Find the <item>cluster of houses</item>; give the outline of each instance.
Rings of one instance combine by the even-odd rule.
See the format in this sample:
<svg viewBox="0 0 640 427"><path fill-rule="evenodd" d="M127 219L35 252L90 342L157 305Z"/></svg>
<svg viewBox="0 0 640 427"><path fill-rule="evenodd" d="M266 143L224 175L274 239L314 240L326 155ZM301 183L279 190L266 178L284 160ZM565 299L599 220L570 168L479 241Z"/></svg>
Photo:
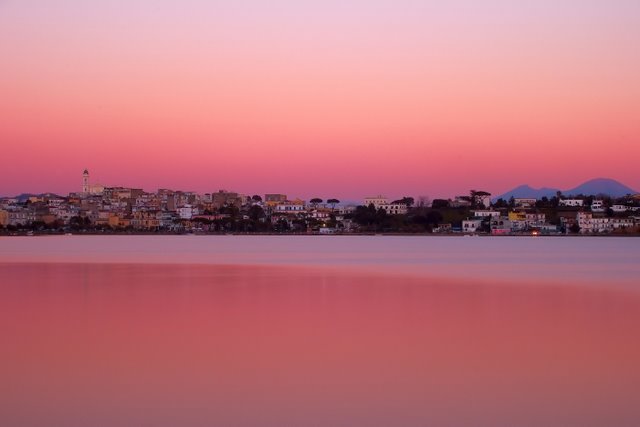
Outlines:
<svg viewBox="0 0 640 427"><path fill-rule="evenodd" d="M295 219L303 217L321 224L331 218L340 222L347 232L352 227L350 222L343 217L356 207L345 207L304 201L299 199L291 200L284 194L272 194L248 196L224 190L202 194L192 192L161 189L155 192L146 192L139 188L110 187L99 184L89 184L89 172L84 170L81 191L64 197L53 194L34 195L22 197L0 198L0 227L31 227L35 224L45 227L68 228L74 226L83 227L137 230L142 231L209 231L211 223L228 219L249 221L252 207L259 207L259 217L254 219L263 222L284 222L291 227Z"/></svg>
<svg viewBox="0 0 640 427"><path fill-rule="evenodd" d="M636 228L640 227L640 200L638 196L628 197L628 203L606 205L604 200L594 199L590 205L585 205L586 198L564 199L558 200L558 207L554 210L556 222L552 223L548 222L547 214L536 209L537 199L533 198L517 198L513 200L513 207L506 209L488 209L472 211L472 217L462 221L462 232L471 234L481 232L490 233L494 235L504 235L528 233L537 234L555 234L575 232L582 234L611 233L619 230Z"/></svg>
<svg viewBox="0 0 640 427"><path fill-rule="evenodd" d="M145 192L141 189L114 187L106 187L99 193L73 193L66 197L49 194L19 198L0 198L0 226L9 227L20 227L38 224L68 227L77 223L100 227L108 227L113 229L187 231L202 229L204 224L233 217L237 219L249 219L249 209L253 206L260 206L264 215L259 219L263 221L276 221L303 215L319 219L329 218L330 214L341 214L345 208L331 208L324 205L315 206L298 199L291 201L281 194L267 194L265 198L249 197L233 192L222 190L215 193L198 194L193 192L176 191L161 189L154 193Z"/></svg>
<svg viewBox="0 0 640 427"><path fill-rule="evenodd" d="M112 187L89 183L89 172L84 170L81 191L64 197L51 194L13 198L0 198L0 224L2 228L35 226L61 229L72 228L93 228L180 232L199 231L213 231L214 223L223 223L227 220L240 221L258 221L267 225L280 226L285 230L328 233L359 231L358 225L353 218L358 207L354 205L343 206L333 198L323 204L321 199L312 199L308 202L300 199L291 200L284 194L270 194L249 196L223 190L202 194L164 189L149 193L137 188ZM640 226L640 198L636 195L624 204L608 203L595 198L587 207L584 198L561 199L552 218L536 207L538 200L531 198L514 199L508 208L492 206L488 193L478 192L479 197L471 198L463 196L447 201L446 209L463 209L471 215L458 223L439 223L430 229L436 233L486 233L501 235L529 233L538 234L554 234L567 232L592 233L608 233ZM410 215L412 199L390 201L383 195L364 198L362 205L391 216ZM435 202L432 207L420 207L437 210Z"/></svg>

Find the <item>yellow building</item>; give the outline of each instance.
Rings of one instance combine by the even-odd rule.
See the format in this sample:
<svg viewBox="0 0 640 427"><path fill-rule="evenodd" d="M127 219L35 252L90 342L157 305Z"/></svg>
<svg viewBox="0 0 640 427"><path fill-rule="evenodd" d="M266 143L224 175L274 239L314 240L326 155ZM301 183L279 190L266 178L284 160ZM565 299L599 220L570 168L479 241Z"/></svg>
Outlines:
<svg viewBox="0 0 640 427"><path fill-rule="evenodd" d="M508 214L508 219L511 221L526 221L527 217L525 212L521 211L523 212L517 211L519 212L514 211L510 211Z"/></svg>
<svg viewBox="0 0 640 427"><path fill-rule="evenodd" d="M8 213L7 211L1 210L0 211L0 226L7 226L9 222Z"/></svg>

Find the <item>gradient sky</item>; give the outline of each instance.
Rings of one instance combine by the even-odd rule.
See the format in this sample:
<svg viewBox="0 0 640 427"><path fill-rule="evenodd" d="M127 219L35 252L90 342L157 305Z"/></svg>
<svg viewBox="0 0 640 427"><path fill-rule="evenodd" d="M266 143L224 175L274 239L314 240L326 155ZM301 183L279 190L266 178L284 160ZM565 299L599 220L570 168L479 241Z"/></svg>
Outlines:
<svg viewBox="0 0 640 427"><path fill-rule="evenodd" d="M113 0L97 2L74 0L0 0L0 195L49 191L65 193L80 190L80 174L85 167L103 184L139 186L151 191L159 187L208 192L222 188L247 193L284 192L292 196L355 199L371 194L448 197L479 188L498 194L522 183L567 189L593 177L611 177L640 190L640 3L636 0L541 0L521 2L502 0L350 0L297 1Z"/></svg>

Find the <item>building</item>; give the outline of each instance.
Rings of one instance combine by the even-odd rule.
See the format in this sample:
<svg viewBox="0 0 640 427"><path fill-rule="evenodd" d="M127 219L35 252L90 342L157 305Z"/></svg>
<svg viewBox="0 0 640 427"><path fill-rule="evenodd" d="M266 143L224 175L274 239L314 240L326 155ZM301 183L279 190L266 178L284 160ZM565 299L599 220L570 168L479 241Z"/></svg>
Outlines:
<svg viewBox="0 0 640 427"><path fill-rule="evenodd" d="M535 207L537 200L536 198L514 198L514 203L515 207L526 208L531 208Z"/></svg>
<svg viewBox="0 0 640 427"><path fill-rule="evenodd" d="M640 210L640 208L632 206L619 204L615 204L611 206L612 211L615 213L621 213L629 211L635 211Z"/></svg>
<svg viewBox="0 0 640 427"><path fill-rule="evenodd" d="M512 233L512 225L510 220L506 217L499 216L497 217L492 217L490 221L490 229L492 235L506 235Z"/></svg>
<svg viewBox="0 0 640 427"><path fill-rule="evenodd" d="M25 226L30 224L36 221L36 215L34 211L29 209L16 209L14 210L10 210L7 212L8 220L7 218L8 225L17 226Z"/></svg>
<svg viewBox="0 0 640 427"><path fill-rule="evenodd" d="M357 209L357 206L353 205L349 205L345 206L341 206L336 208L335 211L338 215L345 215L354 213Z"/></svg>
<svg viewBox="0 0 640 427"><path fill-rule="evenodd" d="M388 205L388 198L384 196L380 195L376 195L378 196L366 197L364 199L364 206L374 205L372 206L374 206L376 210L384 206L384 205Z"/></svg>
<svg viewBox="0 0 640 427"><path fill-rule="evenodd" d="M483 220L481 219L468 219L462 221L462 231L465 233L474 233L480 228L481 228Z"/></svg>
<svg viewBox="0 0 640 427"><path fill-rule="evenodd" d="M576 219L577 223L580 228L580 234L599 233L607 233L613 231L613 218L604 217L598 216L599 217L594 216L591 212L577 212Z"/></svg>
<svg viewBox="0 0 640 427"><path fill-rule="evenodd" d="M392 215L402 215L407 213L408 209L407 205L405 204L399 203L401 204L385 204L380 206L380 208L384 209L387 214Z"/></svg>
<svg viewBox="0 0 640 427"><path fill-rule="evenodd" d="M265 194L265 197L264 202L266 206L272 207L278 205L276 204L285 203L287 200L287 196L284 194L278 194L272 193L274 194Z"/></svg>
<svg viewBox="0 0 640 427"><path fill-rule="evenodd" d="M234 206L240 208L243 203L243 199L238 193L225 191L226 190L220 190L216 193L212 193L212 206L217 209L218 209L224 206Z"/></svg>
<svg viewBox="0 0 640 427"><path fill-rule="evenodd" d="M450 233L453 231L452 228L452 224L450 223L440 223L435 227L433 228L432 232L435 233Z"/></svg>
<svg viewBox="0 0 640 427"><path fill-rule="evenodd" d="M295 199L297 200L291 201L286 200L275 205L275 213L284 213L288 214L293 213L301 213L306 212L306 205L305 201L299 199Z"/></svg>
<svg viewBox="0 0 640 427"><path fill-rule="evenodd" d="M509 211L508 214L508 219L513 222L518 221L525 222L527 219L527 213L524 211Z"/></svg>
<svg viewBox="0 0 640 427"><path fill-rule="evenodd" d="M387 214L392 215L399 215L406 214L408 210L408 205L401 203L389 203L388 198L382 195L376 195L378 196L366 197L364 199L364 206L368 206L373 205L376 210L383 209Z"/></svg>
<svg viewBox="0 0 640 427"><path fill-rule="evenodd" d="M604 212L605 210L605 208L603 200L593 200L592 204L591 204L590 208L592 212Z"/></svg>
<svg viewBox="0 0 640 427"><path fill-rule="evenodd" d="M83 172L82 179L82 194L86 194L85 195L89 194L89 173L87 169L86 168Z"/></svg>
<svg viewBox="0 0 640 427"><path fill-rule="evenodd" d="M572 207L581 207L585 204L583 199L562 199L560 200L559 201L559 206Z"/></svg>
<svg viewBox="0 0 640 427"><path fill-rule="evenodd" d="M81 194L84 196L93 195L102 195L105 189L105 186L99 183L93 184L90 183L90 175L88 169L84 169L82 176L82 190Z"/></svg>
<svg viewBox="0 0 640 427"><path fill-rule="evenodd" d="M177 213L180 219L184 219L191 220L194 215L198 215L199 213L197 207L195 207L189 204L182 206L177 209Z"/></svg>
<svg viewBox="0 0 640 427"><path fill-rule="evenodd" d="M489 210L474 210L476 211L472 211L473 215L478 218L493 217L497 217L501 216L499 211Z"/></svg>
<svg viewBox="0 0 640 427"><path fill-rule="evenodd" d="M538 213L537 212L533 213L527 213L526 215L526 219L525 221L528 228L536 228L544 226L546 223L546 214L542 213Z"/></svg>
<svg viewBox="0 0 640 427"><path fill-rule="evenodd" d="M635 226L636 224L633 218L611 218L611 227L613 230L625 228L630 228Z"/></svg>
<svg viewBox="0 0 640 427"><path fill-rule="evenodd" d="M450 206L455 208L464 207L469 207L473 204L472 203L469 197L470 196L456 196L453 201L450 201L449 204Z"/></svg>
<svg viewBox="0 0 640 427"><path fill-rule="evenodd" d="M157 211L139 211L133 213L133 216L131 220L131 225L136 229L144 229L148 230L152 229L156 229L160 227L159 212Z"/></svg>
<svg viewBox="0 0 640 427"><path fill-rule="evenodd" d="M327 227L320 227L318 230L319 234L335 234L337 230L335 229L337 228Z"/></svg>

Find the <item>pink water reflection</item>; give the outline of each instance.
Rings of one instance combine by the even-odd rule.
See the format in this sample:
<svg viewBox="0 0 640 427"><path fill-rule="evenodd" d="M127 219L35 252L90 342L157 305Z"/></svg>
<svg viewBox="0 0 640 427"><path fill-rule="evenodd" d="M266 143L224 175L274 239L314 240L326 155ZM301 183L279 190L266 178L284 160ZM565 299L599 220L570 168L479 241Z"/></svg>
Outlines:
<svg viewBox="0 0 640 427"><path fill-rule="evenodd" d="M3 351L0 355L0 424L10 426L391 426L571 426L636 425L640 417L640 294L619 290L558 286L497 286L349 272L326 269L244 266L45 264L0 264L0 333Z"/></svg>

